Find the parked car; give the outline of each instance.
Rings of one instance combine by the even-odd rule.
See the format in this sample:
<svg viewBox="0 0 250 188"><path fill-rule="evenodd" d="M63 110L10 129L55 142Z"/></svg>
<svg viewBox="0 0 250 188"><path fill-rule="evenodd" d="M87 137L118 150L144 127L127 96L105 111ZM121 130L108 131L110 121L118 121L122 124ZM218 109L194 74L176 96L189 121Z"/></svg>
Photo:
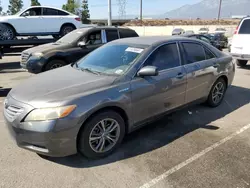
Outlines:
<svg viewBox="0 0 250 188"><path fill-rule="evenodd" d="M193 30L189 30L185 31L185 34L188 34L186 35L191 34L195 34Z"/></svg>
<svg viewBox="0 0 250 188"><path fill-rule="evenodd" d="M187 34L183 35L185 37L192 38L204 41L205 42L212 45L217 48L217 49L222 50L222 49L219 44L212 39L212 38L205 35L199 34L194 34L186 35Z"/></svg>
<svg viewBox="0 0 250 188"><path fill-rule="evenodd" d="M228 87L232 83L235 72L235 67L231 57L202 41L181 37L163 37L147 37L127 38L113 41L97 49L74 64L40 74L32 77L10 91L4 102L4 115L8 128L16 140L18 146L43 155L54 156L66 156L79 152L89 158L95 158L104 157L112 153L122 141L126 133L130 133L146 123L155 120L158 116L169 113L184 105L206 101L212 108L221 104Z"/></svg>
<svg viewBox="0 0 250 188"><path fill-rule="evenodd" d="M221 33L225 34L226 33L226 29L224 28L216 28L215 33Z"/></svg>
<svg viewBox="0 0 250 188"><path fill-rule="evenodd" d="M135 31L128 28L106 27L86 27L71 32L54 43L47 44L28 49L22 52L20 66L25 69L32 73L38 73L46 71L66 65L75 62L90 52L96 49L106 43L115 40L119 38L132 37L138 37L138 35Z"/></svg>
<svg viewBox="0 0 250 188"><path fill-rule="evenodd" d="M15 15L7 16L0 16L0 40L10 40L15 39L16 36L33 36L48 35L52 35L56 38L63 36L75 29L79 28L82 24L79 17L68 12L67 11L56 8L44 6L33 6L19 12Z"/></svg>
<svg viewBox="0 0 250 188"><path fill-rule="evenodd" d="M243 18L236 30L232 40L231 53L234 59L236 59L236 62L238 66L240 66L244 67L250 59L250 17Z"/></svg>
<svg viewBox="0 0 250 188"><path fill-rule="evenodd" d="M228 44L228 39L225 35L224 33L215 33L213 37L214 42L215 42L222 48L226 48Z"/></svg>
<svg viewBox="0 0 250 188"><path fill-rule="evenodd" d="M180 28L177 28L172 31L172 35L180 35L185 33L185 31L184 30Z"/></svg>
<svg viewBox="0 0 250 188"><path fill-rule="evenodd" d="M207 28L200 28L198 32L200 34L205 34L209 33L209 29Z"/></svg>

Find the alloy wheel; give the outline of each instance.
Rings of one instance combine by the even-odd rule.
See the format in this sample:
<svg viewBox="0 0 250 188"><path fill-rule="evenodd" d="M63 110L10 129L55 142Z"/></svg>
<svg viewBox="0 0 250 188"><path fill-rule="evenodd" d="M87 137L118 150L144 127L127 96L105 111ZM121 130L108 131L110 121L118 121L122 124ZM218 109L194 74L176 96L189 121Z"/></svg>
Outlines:
<svg viewBox="0 0 250 188"><path fill-rule="evenodd" d="M103 153L108 151L112 149L116 144L119 139L120 135L120 126L117 121L113 119L108 118L102 120L95 125L91 131L89 137L89 144L92 150L96 152L97 153Z"/></svg>
<svg viewBox="0 0 250 188"><path fill-rule="evenodd" d="M215 86L212 92L212 99L215 104L218 104L222 99L224 95L225 88L223 83L222 82L218 82Z"/></svg>
<svg viewBox="0 0 250 188"><path fill-rule="evenodd" d="M0 40L10 40L14 38L14 34L13 30L7 27L6 28L2 27L0 27Z"/></svg>
<svg viewBox="0 0 250 188"><path fill-rule="evenodd" d="M55 63L57 64L53 64L50 68L50 70L55 69L63 66L61 65L63 64Z"/></svg>

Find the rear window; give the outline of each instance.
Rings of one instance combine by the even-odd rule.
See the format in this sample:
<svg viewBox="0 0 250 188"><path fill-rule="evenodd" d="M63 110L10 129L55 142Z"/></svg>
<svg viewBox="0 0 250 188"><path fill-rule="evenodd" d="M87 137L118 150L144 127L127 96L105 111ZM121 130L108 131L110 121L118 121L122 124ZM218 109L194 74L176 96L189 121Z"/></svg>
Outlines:
<svg viewBox="0 0 250 188"><path fill-rule="evenodd" d="M136 37L138 37L138 34L133 30L128 30L130 29L124 30L126 29L121 29L119 30L120 38Z"/></svg>
<svg viewBox="0 0 250 188"><path fill-rule="evenodd" d="M246 19L246 21L245 19L241 25L239 32L239 34L250 34L250 19Z"/></svg>

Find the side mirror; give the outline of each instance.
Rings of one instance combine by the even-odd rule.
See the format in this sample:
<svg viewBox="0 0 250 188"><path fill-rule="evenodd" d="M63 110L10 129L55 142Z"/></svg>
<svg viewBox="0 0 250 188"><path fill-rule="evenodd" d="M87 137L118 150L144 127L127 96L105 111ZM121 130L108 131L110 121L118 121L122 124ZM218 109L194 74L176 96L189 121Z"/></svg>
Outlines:
<svg viewBox="0 0 250 188"><path fill-rule="evenodd" d="M143 77L146 76L157 76L159 73L157 69L157 67L153 66L146 66L142 68L138 71L137 76Z"/></svg>
<svg viewBox="0 0 250 188"><path fill-rule="evenodd" d="M78 43L79 48L80 47L82 47L86 46L86 43L82 41Z"/></svg>

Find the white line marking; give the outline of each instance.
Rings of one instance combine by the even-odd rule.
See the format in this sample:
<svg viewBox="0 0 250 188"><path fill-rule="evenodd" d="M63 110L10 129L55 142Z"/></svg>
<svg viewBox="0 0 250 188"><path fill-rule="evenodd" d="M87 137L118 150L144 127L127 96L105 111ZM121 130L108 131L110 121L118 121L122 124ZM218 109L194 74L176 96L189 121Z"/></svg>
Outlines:
<svg viewBox="0 0 250 188"><path fill-rule="evenodd" d="M155 178L141 186L140 188L149 188L155 185L159 182L166 178L177 171L191 163L203 156L209 152L216 148L240 134L250 128L250 124L248 124L236 132L226 137L218 142L207 148L196 154L190 158L174 167L167 171Z"/></svg>

